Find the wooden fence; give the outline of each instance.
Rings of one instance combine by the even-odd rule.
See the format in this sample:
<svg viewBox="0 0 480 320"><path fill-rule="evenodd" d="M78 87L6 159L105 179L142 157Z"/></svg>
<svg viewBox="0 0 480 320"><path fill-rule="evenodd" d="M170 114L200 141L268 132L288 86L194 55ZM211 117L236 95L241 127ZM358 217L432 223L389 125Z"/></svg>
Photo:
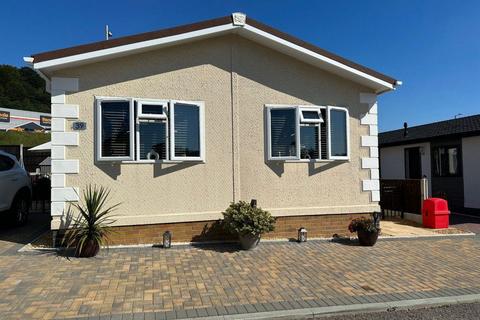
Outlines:
<svg viewBox="0 0 480 320"><path fill-rule="evenodd" d="M416 179L400 180L380 179L380 185L381 201L380 203L383 216L394 215L400 215L403 219L404 213L417 214L421 214L423 201L428 193L426 187L427 189L428 184L426 179Z"/></svg>

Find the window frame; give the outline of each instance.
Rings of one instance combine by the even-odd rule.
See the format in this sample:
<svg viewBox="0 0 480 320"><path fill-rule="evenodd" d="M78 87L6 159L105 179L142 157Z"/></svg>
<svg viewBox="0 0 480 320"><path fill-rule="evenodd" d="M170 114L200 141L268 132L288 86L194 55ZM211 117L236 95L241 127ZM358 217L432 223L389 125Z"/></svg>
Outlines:
<svg viewBox="0 0 480 320"><path fill-rule="evenodd" d="M169 161L168 157L169 145L169 128L168 119L158 119L152 118L138 117L137 115L136 124L135 137L136 143L135 147L136 157L134 161L136 162L145 163L160 163L164 162ZM140 121L141 119L148 120L152 120L164 122L166 123L166 140L165 144L166 150L166 159L153 160L151 159L141 159L140 156Z"/></svg>
<svg viewBox="0 0 480 320"><path fill-rule="evenodd" d="M204 107L204 102L202 101L171 100L169 102L169 123L170 121L169 130L170 141L169 148L170 146L168 159L175 161L205 161L205 130ZM199 108L199 137L200 157L181 157L175 156L175 104L180 104L193 105Z"/></svg>
<svg viewBox="0 0 480 320"><path fill-rule="evenodd" d="M303 124L320 124L325 122L321 114L321 106L298 106L300 115L300 123ZM319 119L312 119L304 118L303 113L303 111L317 111L318 115L319 115Z"/></svg>
<svg viewBox="0 0 480 320"><path fill-rule="evenodd" d="M265 104L266 133L267 157L268 161L301 162L329 162L337 160L346 161L350 161L350 118L348 108L337 106L311 105L297 105L275 104ZM286 109L284 108L296 109L296 130L297 156L293 157L272 157L271 152L272 147L271 143L271 110L274 109ZM334 109L344 111L346 114L346 135L347 139L346 143L347 151L347 156L331 156L331 138L330 111ZM301 159L301 149L300 140L301 142L300 129L303 126L317 126L319 131L318 136L319 151L318 149L319 158L315 159ZM307 121L313 119L303 119L301 111L311 111L313 110L318 110L321 121L317 121L314 123ZM322 124L326 126L326 159L322 159L322 139L321 128ZM322 110L325 110L325 117L322 116Z"/></svg>
<svg viewBox="0 0 480 320"><path fill-rule="evenodd" d="M344 107L334 106L327 106L327 116L328 120L327 133L327 142L328 150L327 155L328 159L335 160L350 160L350 118L348 109ZM346 122L346 156L332 156L331 153L331 132L332 128L331 123L331 110L339 110L345 112Z"/></svg>
<svg viewBox="0 0 480 320"><path fill-rule="evenodd" d="M266 118L267 124L266 128L267 132L267 157L269 161L299 160L300 160L300 138L299 115L299 110L298 106L288 105L284 105L268 104L265 109L266 111ZM295 109L295 122L296 120L295 128L296 156L286 156L276 157L272 156L272 147L271 124L271 110L283 110L286 109Z"/></svg>
<svg viewBox="0 0 480 320"><path fill-rule="evenodd" d="M134 103L134 98L120 97L96 96L95 101L96 109L95 107L96 115L96 137L95 141L96 153L96 161L108 162L133 161L135 157L135 138L134 140L135 126L134 116L135 112ZM129 102L129 127L130 131L129 136L129 156L113 157L106 157L102 155L102 144L103 140L102 135L102 102Z"/></svg>
<svg viewBox="0 0 480 320"><path fill-rule="evenodd" d="M457 144L453 143L454 144L443 144L435 145L431 147L431 158L432 172L432 176L436 178L462 177L463 175L463 167L462 148L461 144ZM447 151L447 156L448 154L448 149L452 149L453 148L457 149L457 170L456 174L445 174L441 175L437 172L436 168L435 157L435 152L442 148ZM440 162L440 166L442 165Z"/></svg>
<svg viewBox="0 0 480 320"><path fill-rule="evenodd" d="M168 120L168 105L169 101L167 100L153 99L135 99L135 101L137 105L137 109L136 118L138 119L142 118L143 119L151 119ZM142 109L143 105L153 105L162 106L163 114L155 114L143 113Z"/></svg>
<svg viewBox="0 0 480 320"><path fill-rule="evenodd" d="M159 99L139 99L133 98L137 106L137 110L135 118L135 150L136 156L134 161L142 163L160 163L170 160L168 159L169 143L169 121L168 117L169 107L169 100ZM165 159L154 160L150 159L140 159L140 119L150 120L161 121L166 123L166 148L167 158ZM146 114L142 112L142 108L143 104L154 105L161 105L163 110L163 115L151 114Z"/></svg>
<svg viewBox="0 0 480 320"><path fill-rule="evenodd" d="M306 127L310 126L314 126L318 128L318 154L319 158L313 159L305 159L301 158L301 152L299 156L301 161L325 161L326 159L321 158L322 154L321 137L321 124L326 122L323 118L321 112L322 109L327 109L327 106L312 106L301 105L298 106L300 118L299 124L299 139L301 142L301 128L302 126ZM302 111L317 111L319 115L319 119L304 119ZM327 141L328 139L328 127L327 129ZM301 145L299 145L299 150L301 151Z"/></svg>

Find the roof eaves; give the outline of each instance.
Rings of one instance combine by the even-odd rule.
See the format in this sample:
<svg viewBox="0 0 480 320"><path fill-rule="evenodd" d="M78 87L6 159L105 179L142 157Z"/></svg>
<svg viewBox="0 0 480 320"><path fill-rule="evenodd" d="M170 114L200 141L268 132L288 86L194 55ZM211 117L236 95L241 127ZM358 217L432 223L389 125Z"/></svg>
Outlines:
<svg viewBox="0 0 480 320"><path fill-rule="evenodd" d="M145 41L161 38L204 29L227 24L231 24L232 20L230 16L227 16L218 18L180 26L148 32L118 38L91 43L39 53L31 55L34 59L34 63L42 62L74 55L84 53L105 49L115 48L124 45Z"/></svg>
<svg viewBox="0 0 480 320"><path fill-rule="evenodd" d="M32 55L35 70L40 69L57 59L62 60L77 55L87 54L98 51L120 47L146 41L160 39L192 32L204 30L204 29L229 25L233 27L238 26L232 20L232 16L225 16L223 17L176 27L149 32L113 39L87 44L35 54ZM384 81L386 90L390 90L401 84L401 82L393 78L344 58L307 42L264 24L251 18L246 18L245 24L298 46L320 55L379 80Z"/></svg>

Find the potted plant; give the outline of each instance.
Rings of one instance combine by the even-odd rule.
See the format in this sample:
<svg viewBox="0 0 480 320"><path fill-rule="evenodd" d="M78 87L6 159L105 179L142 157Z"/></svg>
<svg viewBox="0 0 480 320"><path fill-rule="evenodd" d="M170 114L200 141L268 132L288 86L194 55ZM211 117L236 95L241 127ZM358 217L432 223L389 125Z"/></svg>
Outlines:
<svg viewBox="0 0 480 320"><path fill-rule="evenodd" d="M357 218L352 220L349 225L349 231L353 233L353 232L357 232L358 237L360 245L365 246L372 246L376 243L380 229L376 225L372 218L360 217L362 218Z"/></svg>
<svg viewBox="0 0 480 320"><path fill-rule="evenodd" d="M94 186L89 185L86 189L83 195L83 204L73 203L72 206L78 211L78 215L74 218L72 228L66 230L63 241L67 248L75 247L75 256L80 257L92 257L99 253L100 246L108 246L108 236L110 232L109 225L115 221L112 218L112 211L121 204L118 204L105 208L105 205L110 193L107 188Z"/></svg>
<svg viewBox="0 0 480 320"><path fill-rule="evenodd" d="M255 248L258 244L263 233L273 231L275 227L275 218L268 212L250 204L244 201L238 201L240 202L230 204L230 205L223 214L224 218L224 225L228 231L238 235L241 246L244 250L250 250Z"/></svg>

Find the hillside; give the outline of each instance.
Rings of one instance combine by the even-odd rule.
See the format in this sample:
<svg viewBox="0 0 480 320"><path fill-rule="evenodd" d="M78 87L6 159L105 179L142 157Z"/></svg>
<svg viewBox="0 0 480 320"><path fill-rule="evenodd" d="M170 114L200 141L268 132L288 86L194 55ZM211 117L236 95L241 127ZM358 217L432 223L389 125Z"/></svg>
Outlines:
<svg viewBox="0 0 480 320"><path fill-rule="evenodd" d="M50 113L50 95L45 90L45 81L31 69L26 67L19 68L8 65L0 65L0 107Z"/></svg>
<svg viewBox="0 0 480 320"><path fill-rule="evenodd" d="M32 147L50 141L50 133L23 132L13 131L9 131L7 132L0 132L0 145L18 145L22 144L27 147Z"/></svg>

